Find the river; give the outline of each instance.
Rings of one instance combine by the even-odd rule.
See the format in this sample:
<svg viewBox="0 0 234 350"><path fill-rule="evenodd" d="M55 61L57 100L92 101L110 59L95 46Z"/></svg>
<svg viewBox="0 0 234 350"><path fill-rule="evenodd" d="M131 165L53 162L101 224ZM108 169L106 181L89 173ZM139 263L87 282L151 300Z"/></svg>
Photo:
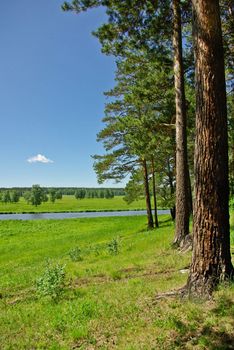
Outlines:
<svg viewBox="0 0 234 350"><path fill-rule="evenodd" d="M128 216L139 216L146 215L146 211L145 210L141 210L137 211L132 210L130 211L113 211L91 212L79 212L57 213L43 213L25 214L27 213L21 214L0 214L0 220L30 220L51 219L62 219L85 218L105 217ZM158 210L158 215L166 214L170 214L170 210Z"/></svg>

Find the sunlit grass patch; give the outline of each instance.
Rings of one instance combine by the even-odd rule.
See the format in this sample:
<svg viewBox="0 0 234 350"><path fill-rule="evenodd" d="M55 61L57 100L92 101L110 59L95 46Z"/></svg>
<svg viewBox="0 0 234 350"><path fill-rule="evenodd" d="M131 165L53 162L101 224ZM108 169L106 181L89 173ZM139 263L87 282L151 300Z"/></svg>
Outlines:
<svg viewBox="0 0 234 350"><path fill-rule="evenodd" d="M141 209L145 209L145 199L140 199L128 205L125 200L124 202L123 196L117 196L113 198L108 199L104 198L86 198L77 200L75 196L69 195L64 195L63 198L52 203L50 201L44 202L40 205L36 207L26 202L24 198L21 197L19 203L4 203L0 202L0 213L23 213L56 212L77 212L82 211L86 212L93 211L124 210Z"/></svg>
<svg viewBox="0 0 234 350"><path fill-rule="evenodd" d="M160 217L161 228L147 232L145 217L80 219L59 221L3 222L0 228L1 241L0 252L0 327L1 349L115 349L210 349L228 349L234 338L233 330L234 308L234 288L232 284L222 286L215 292L213 301L205 302L182 300L177 297L156 300L157 293L178 289L185 285L188 273L181 274L180 270L188 267L190 262L190 253L183 254L171 248L174 226L166 217ZM56 302L48 296L38 295L36 288L36 281L43 273L48 257L52 264L64 266L65 276L63 292ZM115 254L108 249L110 242Z"/></svg>

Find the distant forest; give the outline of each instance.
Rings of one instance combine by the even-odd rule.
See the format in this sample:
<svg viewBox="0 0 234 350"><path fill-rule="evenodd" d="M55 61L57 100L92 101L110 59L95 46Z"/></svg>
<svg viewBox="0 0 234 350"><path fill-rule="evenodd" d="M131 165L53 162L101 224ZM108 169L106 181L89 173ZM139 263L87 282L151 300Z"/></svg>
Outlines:
<svg viewBox="0 0 234 350"><path fill-rule="evenodd" d="M125 192L124 188L109 188L105 187L101 188L96 188L76 187L42 187L43 190L48 194L52 191L50 190L55 190L61 192L63 196L64 195L75 195L78 191L82 190L85 191L85 197L88 198L102 198L107 191L113 193L114 196L124 196ZM17 191L21 197L26 192L31 190L31 187L11 187L13 188L0 187L0 192L11 191Z"/></svg>

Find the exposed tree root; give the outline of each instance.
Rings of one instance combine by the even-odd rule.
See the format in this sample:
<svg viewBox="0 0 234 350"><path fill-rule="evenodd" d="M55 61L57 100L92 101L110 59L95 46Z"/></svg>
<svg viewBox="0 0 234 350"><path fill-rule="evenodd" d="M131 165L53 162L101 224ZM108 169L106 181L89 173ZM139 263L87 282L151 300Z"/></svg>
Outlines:
<svg viewBox="0 0 234 350"><path fill-rule="evenodd" d="M179 252L184 253L185 253L192 250L193 244L192 235L190 234L186 236L179 242L180 241L174 241L171 245L173 249L177 249Z"/></svg>
<svg viewBox="0 0 234 350"><path fill-rule="evenodd" d="M160 300L165 298L174 297L179 297L183 298L185 294L186 287L186 286L179 289L166 292L158 294L155 298L155 302L154 300L153 304L156 303L157 300Z"/></svg>
<svg viewBox="0 0 234 350"><path fill-rule="evenodd" d="M179 251L182 253L187 253L187 252L192 250L193 243L192 236L191 234L190 234L186 236L180 244L179 247Z"/></svg>

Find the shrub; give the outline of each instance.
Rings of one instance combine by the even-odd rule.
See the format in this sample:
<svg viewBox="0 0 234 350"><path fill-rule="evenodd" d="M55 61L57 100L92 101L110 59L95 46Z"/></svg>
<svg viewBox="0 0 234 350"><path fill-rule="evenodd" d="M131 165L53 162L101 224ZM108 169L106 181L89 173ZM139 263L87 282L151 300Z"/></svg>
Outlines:
<svg viewBox="0 0 234 350"><path fill-rule="evenodd" d="M52 265L49 261L42 276L36 281L36 285L37 291L40 296L48 296L52 298L52 300L56 301L61 296L64 291L65 271L65 266L60 264Z"/></svg>
<svg viewBox="0 0 234 350"><path fill-rule="evenodd" d="M112 255L117 255L119 252L119 240L116 238L112 239L107 245L107 248L108 252Z"/></svg>
<svg viewBox="0 0 234 350"><path fill-rule="evenodd" d="M81 253L81 249L78 247L74 247L76 248L71 249L69 252L70 259L73 261L81 261L82 259Z"/></svg>

